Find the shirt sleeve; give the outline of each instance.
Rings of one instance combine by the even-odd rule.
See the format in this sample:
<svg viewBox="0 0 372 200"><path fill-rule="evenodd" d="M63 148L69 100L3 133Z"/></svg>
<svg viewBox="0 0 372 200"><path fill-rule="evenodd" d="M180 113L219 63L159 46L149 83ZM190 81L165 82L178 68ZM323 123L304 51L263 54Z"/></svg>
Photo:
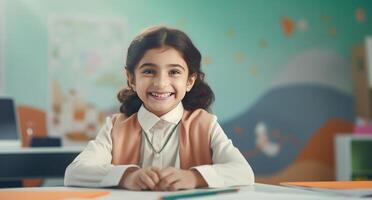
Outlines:
<svg viewBox="0 0 372 200"><path fill-rule="evenodd" d="M122 176L126 170L130 167L139 167L136 165L115 165L111 164L112 157L111 153L112 149L112 140L111 135L112 123L112 119L108 117L106 120L106 122L99 132L95 140L89 142L85 149L82 151L66 169L65 173L64 184L66 186L100 187L107 187L118 186Z"/></svg>
<svg viewBox="0 0 372 200"><path fill-rule="evenodd" d="M212 161L213 159L213 165L204 165L193 167L195 169L199 172L207 183L209 187L222 187L242 185L250 185L254 184L254 175L253 171L251 167L243 156L237 148L233 145L231 140L227 137L223 130L218 123L217 120L214 120L211 131L211 148L213 152Z"/></svg>

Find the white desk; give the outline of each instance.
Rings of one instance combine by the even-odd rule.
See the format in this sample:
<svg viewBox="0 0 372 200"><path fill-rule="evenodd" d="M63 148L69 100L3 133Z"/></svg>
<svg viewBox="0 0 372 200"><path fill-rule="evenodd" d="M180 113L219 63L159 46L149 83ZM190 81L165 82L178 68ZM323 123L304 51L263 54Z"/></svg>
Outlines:
<svg viewBox="0 0 372 200"><path fill-rule="evenodd" d="M358 198L353 198L336 195L327 193L315 192L286 187L262 184L257 183L253 186L242 187L239 193L230 193L205 197L202 199L232 199L237 200L241 199L252 200L264 200L268 199L279 200L299 200L297 199L305 200L310 199L325 200L360 199ZM20 188L4 189L0 189L0 192L5 190L10 191L78 191L111 191L108 195L99 197L98 199L107 200L121 200L125 199L148 200L158 200L162 196L171 193L175 194L175 192L163 192L141 191L131 191L120 189L95 189L83 188L61 187L46 187L42 188ZM189 192L187 191L181 191L184 192Z"/></svg>

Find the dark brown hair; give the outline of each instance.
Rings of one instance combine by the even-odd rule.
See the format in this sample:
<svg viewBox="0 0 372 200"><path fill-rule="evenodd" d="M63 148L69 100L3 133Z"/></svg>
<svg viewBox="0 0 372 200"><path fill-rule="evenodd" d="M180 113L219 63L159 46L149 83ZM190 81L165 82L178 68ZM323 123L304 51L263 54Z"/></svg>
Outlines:
<svg viewBox="0 0 372 200"><path fill-rule="evenodd" d="M180 53L187 64L189 71L189 76L195 73L197 76L193 88L188 92L182 100L183 105L186 110L192 111L199 108L209 110L210 105L214 102L214 93L204 80L205 75L201 70L201 55L198 49L193 44L189 37L182 31L162 26L156 26L147 29L134 38L129 47L127 53L126 68L128 72L134 77L135 68L144 55L147 50L164 47L170 47L175 49ZM143 103L136 93L130 88L128 82L128 87L120 90L117 96L119 100L122 104L119 111L129 116L137 112L142 104Z"/></svg>

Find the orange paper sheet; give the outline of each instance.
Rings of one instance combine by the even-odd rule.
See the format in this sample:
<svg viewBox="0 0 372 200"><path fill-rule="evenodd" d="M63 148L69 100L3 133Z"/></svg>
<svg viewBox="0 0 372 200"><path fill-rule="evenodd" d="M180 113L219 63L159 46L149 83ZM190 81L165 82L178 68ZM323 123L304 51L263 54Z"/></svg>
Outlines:
<svg viewBox="0 0 372 200"><path fill-rule="evenodd" d="M89 199L91 198L95 198L109 194L109 191L22 191L6 190L2 190L4 191L0 191L0 199L24 200L25 199L46 200L60 200L64 199L81 198L85 198Z"/></svg>
<svg viewBox="0 0 372 200"><path fill-rule="evenodd" d="M372 181L325 181L321 182L285 182L280 184L283 185L290 186L309 187L316 188L335 189L372 189Z"/></svg>

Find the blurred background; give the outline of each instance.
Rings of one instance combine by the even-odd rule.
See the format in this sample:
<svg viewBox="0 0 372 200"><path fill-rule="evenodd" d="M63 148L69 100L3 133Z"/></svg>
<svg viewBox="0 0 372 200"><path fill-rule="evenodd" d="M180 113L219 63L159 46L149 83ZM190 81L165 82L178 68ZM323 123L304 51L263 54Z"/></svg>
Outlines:
<svg viewBox="0 0 372 200"><path fill-rule="evenodd" d="M368 124L371 115L368 67L372 68L372 1L360 0L317 0L307 1L285 0L235 0L231 1L215 0L199 1L195 0L183 1L159 0L155 1L135 0L103 0L0 0L0 94L14 98L18 108L22 106L43 113L41 122L21 122L24 137L35 135L44 135L62 138L63 146L84 146L88 140L93 139L106 117L118 111L119 105L116 95L120 88L126 85L126 79L123 75L127 47L135 35L147 27L155 25L164 25L180 29L189 35L202 54L202 68L206 74L206 79L217 96L212 109L227 134L252 166L258 182L273 183L298 180L336 180L335 138L340 132L352 136L358 134L369 135ZM372 177L370 172L353 178L367 179ZM42 122L45 129L37 129ZM23 138L23 145L28 146L27 141Z"/></svg>

